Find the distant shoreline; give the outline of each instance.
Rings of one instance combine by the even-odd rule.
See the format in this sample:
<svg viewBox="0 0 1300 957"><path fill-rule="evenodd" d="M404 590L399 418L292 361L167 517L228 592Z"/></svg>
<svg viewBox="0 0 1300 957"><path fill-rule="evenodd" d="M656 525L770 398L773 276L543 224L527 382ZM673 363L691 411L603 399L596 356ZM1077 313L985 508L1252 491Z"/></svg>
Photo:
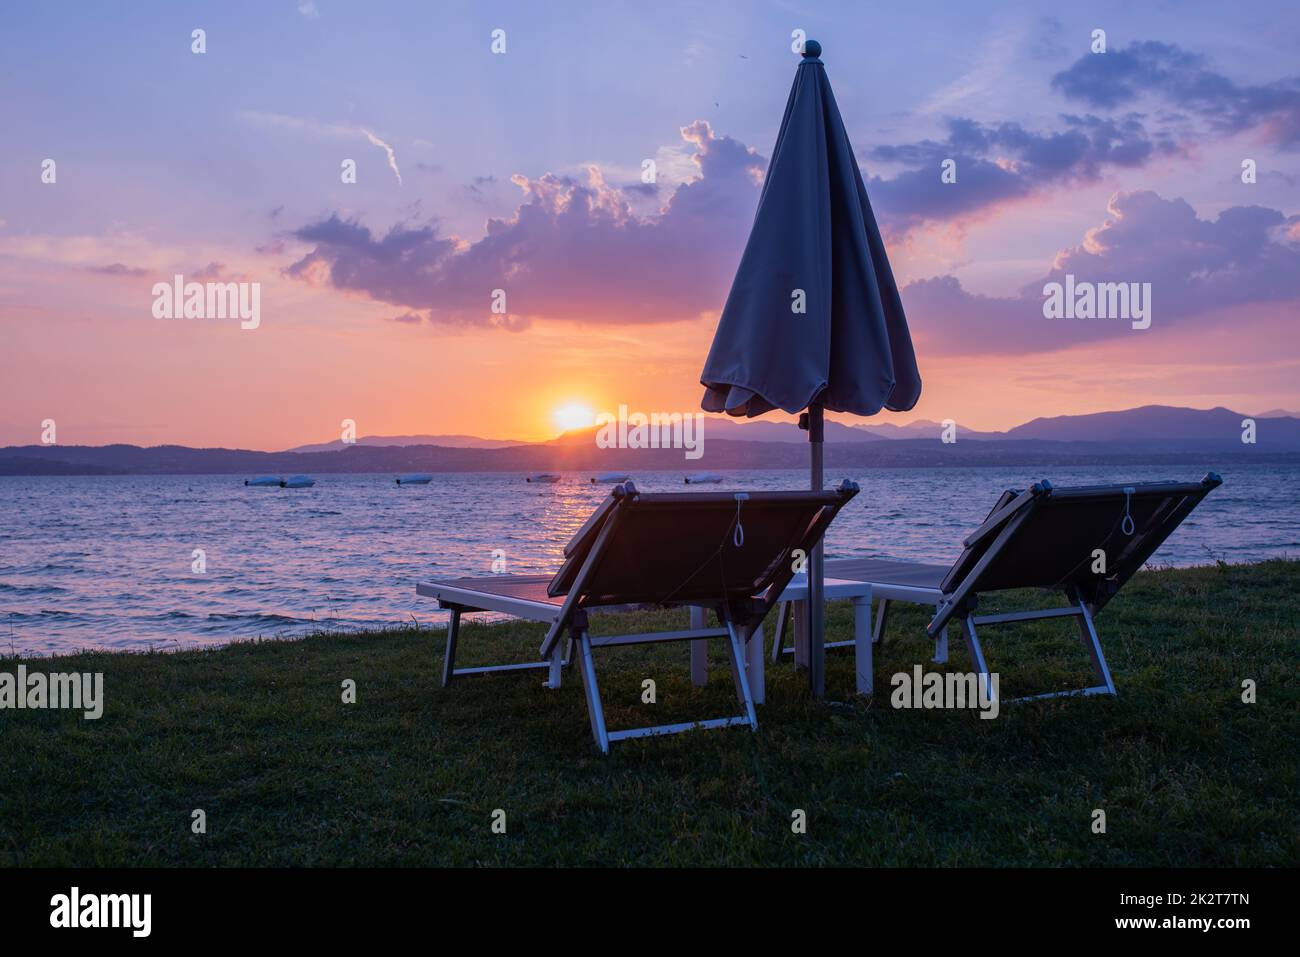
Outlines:
<svg viewBox="0 0 1300 957"><path fill-rule="evenodd" d="M0 476L189 475L238 475L339 474L592 472L778 470L808 468L807 444L718 440L708 444L702 458L688 460L676 449L601 449L585 445L518 446L500 449L451 448L436 446L355 446L342 451L298 453L171 447L104 446L30 447L0 449ZM1248 447L1224 443L1132 442L1067 442L1044 440L969 440L946 445L935 439L901 439L856 443L826 443L826 467L856 469L1022 467L1064 467L1215 464L1216 468L1247 464L1300 465L1300 450L1269 451L1267 446Z"/></svg>
<svg viewBox="0 0 1300 957"><path fill-rule="evenodd" d="M403 473L776 470L806 468L809 460L806 436L793 422L741 422L715 416L691 448L648 448L645 441L629 442L634 447L602 447L597 429L570 430L551 442L519 444L466 435L362 436L355 443L308 446L283 451L118 444L101 446L37 445L0 447L0 475L130 475ZM1070 467L1215 463L1217 467L1244 462L1300 465L1300 417L1249 417L1222 407L1207 410L1147 405L1128 410L1034 419L1005 432L981 432L961 427L952 420L904 426L826 423L825 463L833 468Z"/></svg>

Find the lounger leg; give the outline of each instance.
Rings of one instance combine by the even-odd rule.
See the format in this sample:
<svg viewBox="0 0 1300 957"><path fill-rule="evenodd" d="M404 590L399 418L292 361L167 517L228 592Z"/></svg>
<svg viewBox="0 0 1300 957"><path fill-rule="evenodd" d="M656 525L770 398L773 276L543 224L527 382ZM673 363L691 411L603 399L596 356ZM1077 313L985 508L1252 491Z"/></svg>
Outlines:
<svg viewBox="0 0 1300 957"><path fill-rule="evenodd" d="M746 633L747 675L750 693L755 705L762 705L765 701L765 659L764 622L759 622L754 629Z"/></svg>
<svg viewBox="0 0 1300 957"><path fill-rule="evenodd" d="M940 636L936 641L935 646L935 654L932 660L933 663L940 664L948 663L948 626L945 624Z"/></svg>
<svg viewBox="0 0 1300 957"><path fill-rule="evenodd" d="M882 644L885 631L887 624L889 605L889 599L880 598L879 605L872 638L872 642L876 644Z"/></svg>
<svg viewBox="0 0 1300 957"><path fill-rule="evenodd" d="M783 651L786 632L787 621L790 611L789 602L780 602L778 606L776 618L775 635L769 660L774 664L778 662Z"/></svg>
<svg viewBox="0 0 1300 957"><path fill-rule="evenodd" d="M602 753L609 754L609 743L595 670L589 634L584 631L580 636L581 668L593 736Z"/></svg>
<svg viewBox="0 0 1300 957"><path fill-rule="evenodd" d="M742 704L744 715L753 731L757 731L757 719L748 681L744 672L744 652L738 631L729 620L726 625L728 632L728 645L730 662L738 700Z"/></svg>
<svg viewBox="0 0 1300 957"><path fill-rule="evenodd" d="M854 609L854 627L856 682L856 689L859 694L869 695L873 694L873 665L871 617L871 594L852 598ZM882 600L881 616L884 614L884 601Z"/></svg>
<svg viewBox="0 0 1300 957"><path fill-rule="evenodd" d="M988 700L992 700L994 696L990 673L988 669L983 651L975 631L974 614L969 612L963 619L963 629L969 655L977 673L982 676L984 687L981 692Z"/></svg>
<svg viewBox="0 0 1300 957"><path fill-rule="evenodd" d="M459 609L452 609L448 625L448 632L444 657L444 666L441 684L445 689L450 683L454 673L459 626L461 613Z"/></svg>
<svg viewBox="0 0 1300 957"><path fill-rule="evenodd" d="M692 684L697 687L704 687L707 683L708 644L706 638L691 641L690 663L691 677ZM705 628L706 613L705 609L697 606L690 606L690 629L701 629Z"/></svg>
<svg viewBox="0 0 1300 957"><path fill-rule="evenodd" d="M1079 600L1080 613L1076 618L1081 638L1091 657L1094 670L1098 678L1108 693L1112 695L1116 694L1114 684L1101 648L1100 641L1091 615L1085 601Z"/></svg>
<svg viewBox="0 0 1300 957"><path fill-rule="evenodd" d="M808 605L807 601L794 602L794 657L796 668L807 669L810 663L809 618Z"/></svg>
<svg viewBox="0 0 1300 957"><path fill-rule="evenodd" d="M549 660L548 679L543 686L556 690L561 687L562 670L564 662L563 654L565 646L557 643Z"/></svg>

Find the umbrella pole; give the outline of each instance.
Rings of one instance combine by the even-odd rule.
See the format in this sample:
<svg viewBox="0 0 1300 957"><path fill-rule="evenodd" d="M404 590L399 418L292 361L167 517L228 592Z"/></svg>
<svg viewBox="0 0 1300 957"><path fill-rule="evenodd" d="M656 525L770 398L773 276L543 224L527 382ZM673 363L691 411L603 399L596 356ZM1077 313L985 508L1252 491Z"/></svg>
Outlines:
<svg viewBox="0 0 1300 957"><path fill-rule="evenodd" d="M809 601L808 616L809 638L809 676L811 693L816 700L824 697L824 557L822 543L820 539L813 551L809 564ZM824 438L824 409L819 403L809 407L808 429L810 446L811 486L812 491L822 491L824 486L823 456Z"/></svg>

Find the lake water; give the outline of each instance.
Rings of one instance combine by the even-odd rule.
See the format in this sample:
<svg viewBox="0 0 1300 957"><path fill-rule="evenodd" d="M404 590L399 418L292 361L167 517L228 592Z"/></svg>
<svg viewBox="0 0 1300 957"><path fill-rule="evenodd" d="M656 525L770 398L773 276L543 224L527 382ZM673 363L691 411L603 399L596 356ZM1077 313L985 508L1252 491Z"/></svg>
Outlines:
<svg viewBox="0 0 1300 957"><path fill-rule="evenodd" d="M428 486L398 487L389 475L321 475L312 489L247 488L239 476L0 477L0 652L30 655L83 649L163 649L215 645L253 636L293 636L321 629L362 629L415 621L426 627L446 618L413 592L420 579L488 574L498 548L511 574L552 572L564 545L608 489L575 472L556 485L527 484L517 474L438 474ZM980 523L1000 491L1046 477L1058 486L1118 481L1197 480L1215 465L1046 469L1041 477L1016 468L870 470L851 476L828 471L828 486L847 476L859 482L863 491L838 517L827 538L828 558L882 555L945 563L954 559L961 538ZM1300 555L1300 468L1244 465L1220 472L1225 480L1157 553L1155 563L1182 565ZM796 471L726 472L721 489L805 488L807 474ZM682 472L636 474L639 489L682 491ZM195 549L205 552L206 571L193 571Z"/></svg>

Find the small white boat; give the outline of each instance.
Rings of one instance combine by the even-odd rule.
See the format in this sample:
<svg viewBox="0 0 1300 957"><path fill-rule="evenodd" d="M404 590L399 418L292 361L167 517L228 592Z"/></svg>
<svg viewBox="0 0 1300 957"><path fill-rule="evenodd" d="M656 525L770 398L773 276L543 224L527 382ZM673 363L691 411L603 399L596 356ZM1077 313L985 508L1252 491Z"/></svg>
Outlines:
<svg viewBox="0 0 1300 957"><path fill-rule="evenodd" d="M243 481L245 486L254 487L279 487L281 483L280 477L274 476L263 476Z"/></svg>
<svg viewBox="0 0 1300 957"><path fill-rule="evenodd" d="M396 480L396 485L428 485L433 477L429 474L418 473L398 477Z"/></svg>
<svg viewBox="0 0 1300 957"><path fill-rule="evenodd" d="M308 476L304 475L294 475L279 483L281 488L309 488L314 486L315 480Z"/></svg>
<svg viewBox="0 0 1300 957"><path fill-rule="evenodd" d="M625 473L607 472L591 477L590 481L592 484L601 483L620 483L628 481L631 476Z"/></svg>
<svg viewBox="0 0 1300 957"><path fill-rule="evenodd" d="M552 484L560 481L561 475L554 473L537 473L526 477L526 482L535 483L543 483Z"/></svg>
<svg viewBox="0 0 1300 957"><path fill-rule="evenodd" d="M685 476L685 484L716 484L723 481L723 476L715 473L697 473Z"/></svg>

